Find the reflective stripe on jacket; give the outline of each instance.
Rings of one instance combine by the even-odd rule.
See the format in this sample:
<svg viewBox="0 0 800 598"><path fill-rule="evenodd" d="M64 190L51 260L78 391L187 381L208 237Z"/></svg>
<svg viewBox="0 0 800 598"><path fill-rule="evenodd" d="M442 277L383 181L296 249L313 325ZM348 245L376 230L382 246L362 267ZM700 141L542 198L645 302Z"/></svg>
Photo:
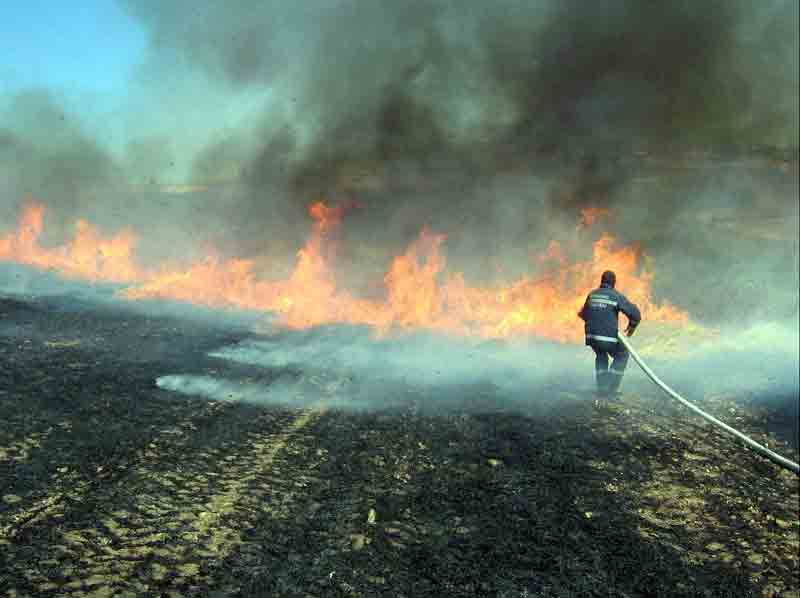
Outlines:
<svg viewBox="0 0 800 598"><path fill-rule="evenodd" d="M578 315L585 321L586 344L590 345L594 341L617 342L618 332L618 315L621 311L626 315L632 328L636 328L641 320L641 315L637 306L632 303L621 293L609 286L603 285L589 293L583 307Z"/></svg>

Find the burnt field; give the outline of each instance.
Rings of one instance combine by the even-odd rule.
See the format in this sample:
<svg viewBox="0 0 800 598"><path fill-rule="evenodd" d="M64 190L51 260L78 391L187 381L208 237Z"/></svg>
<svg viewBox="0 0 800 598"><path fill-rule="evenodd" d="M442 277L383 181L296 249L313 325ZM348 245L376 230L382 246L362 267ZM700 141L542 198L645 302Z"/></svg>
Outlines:
<svg viewBox="0 0 800 598"><path fill-rule="evenodd" d="M73 300L69 297L0 297L0 595L7 596L486 596L798 596L798 479L714 432L651 388L626 392L618 405L596 407L591 397L559 385L537 390L536 408L502 407L491 386L464 385L453 399L438 407L436 386L393 382L384 409L346 409L341 395L358 382L335 370L311 376L299 366L265 368L222 359L208 353L256 337L247 321L190 317ZM157 378L185 373L268 385L290 379L315 398L260 405L234 399L214 401L158 387ZM704 409L796 460L797 447L766 433L775 414L720 394L705 397Z"/></svg>

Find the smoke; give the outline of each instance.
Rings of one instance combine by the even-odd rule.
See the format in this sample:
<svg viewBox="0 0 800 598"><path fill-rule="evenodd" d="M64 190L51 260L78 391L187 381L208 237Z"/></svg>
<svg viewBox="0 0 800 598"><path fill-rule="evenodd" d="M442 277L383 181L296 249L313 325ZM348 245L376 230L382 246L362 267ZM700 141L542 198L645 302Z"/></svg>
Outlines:
<svg viewBox="0 0 800 598"><path fill-rule="evenodd" d="M64 238L75 216L88 217L108 230L128 225L144 233L151 257L191 257L207 243L237 256L279 255L289 263L309 230L308 202L357 198L364 207L347 215L339 261L356 265L343 276L366 285L425 225L447 234L447 262L472 280L491 279L502 263L509 278L531 269L530 255L574 231L578 209L587 205L612 207L615 219L610 227L623 243L636 241L655 259L657 300L666 297L709 325L777 326L790 331L797 318L798 256L798 3L793 0L560 1L542 0L365 2L353 0L245 1L234 3L122 0L123 7L148 34L149 47L115 116L121 136L111 141L96 122L111 116L68 106L57 90L32 90L4 100L0 120L1 221L12 222L26 193L39 197L54 211L45 230ZM157 183L186 182L207 187L191 194L165 193ZM380 366L389 371L421 371L392 359ZM788 172L774 166L772 156L789 157Z"/></svg>
<svg viewBox="0 0 800 598"><path fill-rule="evenodd" d="M46 90L32 90L10 98L3 98L7 102L0 106L0 175L4 182L0 195L0 207L3 221L13 221L17 207L27 195L58 198L54 204L57 214L62 217L75 215L86 202L86 194L111 182L119 175L117 166L100 144L84 131L78 122L60 106L58 98Z"/></svg>
<svg viewBox="0 0 800 598"><path fill-rule="evenodd" d="M577 2L524 2L504 0L489 7L483 3L314 1L290 4L274 2L242 2L233 7L204 2L169 6L146 0L126 0L128 11L150 32L151 56L142 68L156 87L181 95L180 83L196 70L204 75L210 88L236 105L240 95L263 90L264 112L235 129L227 129L214 143L220 168L227 168L226 155L238 161L249 152L248 181L259 186L283 171L293 186L306 193L329 192L345 165L353 161L377 162L402 175L422 175L448 166L493 174L513 155L522 153L523 159L572 156L600 159L606 152L649 143L773 144L795 146L797 134L797 4L789 1L758 3L712 0L663 3L620 0L599 5ZM254 127L259 129L260 144L245 138ZM209 177L208 162L197 173Z"/></svg>
<svg viewBox="0 0 800 598"><path fill-rule="evenodd" d="M133 103L161 135L166 131L194 182L236 181L237 193L221 214L216 200L195 204L210 216L194 226L223 228L232 253L262 253L264 238L280 238L297 246L306 232L305 206L312 200L358 197L365 209L349 218L344 240L352 256L365 244L400 252L425 224L447 234L450 263L472 276L487 278L500 261L512 272L529 269L527 256L574 225L577 209L588 204L611 206L624 214L618 228L623 238L651 242L656 251L672 242L661 231L702 204L715 210L730 198L706 194L706 173L674 176L671 165L631 159L640 150L678 160L713 161L687 155L694 147L711 148L729 157L758 146L796 149L798 133L798 6L787 0L759 3L719 0L659 3L624 0L602 3L503 0L499 3L308 1L298 3L242 2L230 7L208 2L170 5L146 0L127 0L122 4L149 34L149 54L139 69ZM661 178L657 189L640 190L639 179L648 168ZM775 208L785 209L793 188L771 196ZM701 232L704 225L692 222L691 231Z"/></svg>
<svg viewBox="0 0 800 598"><path fill-rule="evenodd" d="M130 84L125 105L114 114L123 137L112 144L89 133L96 128L74 120L51 93L19 95L3 119L2 170L12 172L12 203L24 192L36 193L64 215L113 206L118 225L167 220L176 229L192 228L204 240L215 236L232 253L260 254L265 236L299 244L307 227L303 208L313 199L357 195L367 209L351 223L351 234L366 243L382 223L381 244L401 249L424 223L451 236L449 250L469 265L476 256L509 257L491 246L490 238L502 236L517 240L549 235L586 203L632 207L624 191L641 168L618 159L642 148L680 154L687 147L798 146L798 4L790 0L763 2L713 0L660 3L624 0L602 3L502 0L497 3L437 1L383 2L308 0L297 3L247 1L231 6L210 2L164 4L150 0L122 0L121 4L147 35L150 45ZM191 210L151 188L136 196L109 192L98 199L98 187L122 180L139 184L175 182L231 184L235 187L192 199ZM688 201L668 188L652 201L635 200L638 220L647 226ZM63 143L53 149L50 131ZM186 222L192 210L204 215ZM84 121L113 116L90 114Z"/></svg>
<svg viewBox="0 0 800 598"><path fill-rule="evenodd" d="M564 372L571 372L580 379L575 357L578 351L575 347L536 342L514 344L469 342L426 335L408 336L398 339L376 340L363 329L336 326L301 332L279 332L270 337L246 340L210 353L211 357L256 368L256 372L245 378L221 378L203 374L164 375L156 382L161 388L221 400L306 407L324 401L327 406L349 410L402 409L413 403L420 410L441 412L452 409L514 410L527 412L544 407L546 392L531 396L531 388L545 389L563 386ZM591 375L584 382L591 382Z"/></svg>
<svg viewBox="0 0 800 598"><path fill-rule="evenodd" d="M407 336L399 339L373 340L364 329L337 326L298 332L274 332L271 336L248 339L212 352L209 356L245 369L243 373L223 365L224 376L201 373L166 374L157 379L159 388L214 400L299 408L320 406L351 411L413 411L430 414L503 412L532 415L573 408L585 409L594 389L591 353L584 348L532 341L512 343L473 342L426 335ZM722 395L783 410L790 416L797 411L798 363L797 336L782 326L774 323L727 330L720 337L689 345L680 355L664 358L663 349L645 337L632 339L650 364L667 383L690 400L703 406L704 399ZM631 360L622 388L629 397L663 397ZM773 422L774 427L797 447L797 431ZM734 415L725 412L720 417L736 426ZM683 412L680 417L694 417Z"/></svg>

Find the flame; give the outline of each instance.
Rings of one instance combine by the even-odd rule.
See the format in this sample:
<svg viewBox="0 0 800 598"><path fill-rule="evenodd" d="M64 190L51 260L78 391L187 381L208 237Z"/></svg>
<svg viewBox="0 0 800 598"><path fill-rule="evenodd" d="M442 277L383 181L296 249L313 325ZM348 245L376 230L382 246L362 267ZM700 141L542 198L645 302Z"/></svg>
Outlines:
<svg viewBox="0 0 800 598"><path fill-rule="evenodd" d="M383 279L385 298L381 300L362 299L337 286L335 267L338 247L336 237L346 213L358 204L329 206L320 201L310 205L309 214L314 221L306 246L298 251L295 268L286 280L267 280L257 276L256 261L241 259L222 260L212 252L203 259L187 267L167 266L151 271L137 264L134 251L138 239L130 229L108 238L86 221L78 220L74 238L60 247L44 248L38 242L44 228L45 207L33 201L25 206L16 231L0 239L0 260L13 261L55 271L67 277L127 284L118 294L128 300L167 298L219 308L239 308L276 312L286 327L303 328L336 322L369 325L381 336L400 330L428 329L451 334L499 338L533 335L562 342L581 342L584 331L575 315L605 269L615 270L621 289L640 308L645 320L678 323L688 322L688 315L667 302L656 303L652 295L653 271L642 267L643 255L639 245L621 246L606 232L594 244L591 259L570 263L560 243L553 241L542 255L535 257L537 276L526 275L509 283L487 287L469 285L461 272L448 272L443 248L447 237L424 228L403 254L394 258ZM579 230L610 214L608 210L584 209Z"/></svg>
<svg viewBox="0 0 800 598"><path fill-rule="evenodd" d="M443 326L446 315L443 290L439 286L437 279L440 273L444 270L446 262L439 249L446 236L423 229L418 239L410 245L404 255L395 258L389 271L383 278L388 294L386 319L378 324L385 330L390 324L405 328L413 327L438 328Z"/></svg>
<svg viewBox="0 0 800 598"><path fill-rule="evenodd" d="M86 220L76 221L74 239L65 245L53 248L44 248L39 245L39 239L44 229L45 206L37 202L29 202L23 209L16 232L0 239L0 260L18 262L47 270L54 270L65 277L101 281L128 283L141 280L145 274L135 265L133 254L137 239L133 231L125 230L110 238L105 237Z"/></svg>

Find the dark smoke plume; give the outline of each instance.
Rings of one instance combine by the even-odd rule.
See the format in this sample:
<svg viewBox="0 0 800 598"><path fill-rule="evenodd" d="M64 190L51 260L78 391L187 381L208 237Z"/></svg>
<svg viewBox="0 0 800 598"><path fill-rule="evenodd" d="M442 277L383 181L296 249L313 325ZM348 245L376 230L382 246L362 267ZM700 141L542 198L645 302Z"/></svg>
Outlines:
<svg viewBox="0 0 800 598"><path fill-rule="evenodd" d="M111 210L120 224L158 223L175 229L168 245L178 237L210 241L240 256L270 253L269 243L282 244L289 259L308 232L307 203L317 199L359 199L365 209L349 215L344 240L353 253L362 244L397 253L426 225L448 234L448 257L468 273L488 276L494 262L504 260L510 274L529 268L528 255L575 225L577 209L588 204L614 206L622 239L647 241L655 251L670 249L674 235L686 229L685 215L731 203L730 195L715 191L716 181L733 190L735 214L750 214L740 189L752 184L727 181L736 174L670 174L670 164L642 162L642 152L689 162L696 147L737 156L757 145L796 151L798 132L798 3L790 0L752 3L744 0L612 0L602 3L544 0L366 2L357 0L245 1L235 3L122 0L122 5L147 33L150 47L132 82L125 118L131 121L131 138L113 154L68 118L62 123L56 103L22 95L5 118L1 149L3 172L11 172L13 203L29 190L66 214ZM190 176L186 182L220 185L181 201L146 189L135 198L100 198L86 190L119 178L147 185L174 176L177 161ZM770 187L768 211L782 215L796 185L758 179L752 185ZM57 150L43 132L65 130ZM39 109L44 118L16 118ZM658 184L641 188L648 176Z"/></svg>
<svg viewBox="0 0 800 598"><path fill-rule="evenodd" d="M756 145L796 148L798 131L798 3L786 0L758 3L734 0L673 1L617 0L602 3L504 0L495 3L438 1L386 2L307 0L302 2L164 3L147 0L124 0L124 6L150 32L150 55L139 76L167 104L182 94L201 103L205 94L180 89L209 90L221 114L246 97L262 97L262 105L237 125L215 128L213 117L207 122L209 145L194 155L192 174L197 181L236 180L242 188L228 222L250 251L266 236L293 231L293 242L301 239L305 205L314 198L358 195L367 209L349 220L369 243L375 227L390 220L393 225L381 233L383 243L401 248L424 223L448 233L451 253L477 256L493 253L491 238L529 239L553 227L562 215L573 220L579 206L628 204L626 189L642 169L623 160L638 151L679 156L696 147L742 152ZM653 222L688 206L685 195L667 187L653 198Z"/></svg>
<svg viewBox="0 0 800 598"><path fill-rule="evenodd" d="M411 164L423 169L453 162L495 174L508 152L522 152L525 157L578 154L594 158L641 143L714 144L740 145L751 143L797 144L796 2L749 3L720 0L661 2L622 0L600 3L503 1L498 3L314 1L297 3L243 2L232 6L201 2L167 7L159 2L128 0L124 4L152 32L153 68L168 72L172 65L203 70L212 84L225 87L233 94L249 88L271 87L285 116L273 108L263 134L264 141L247 168L253 181L260 182L262 170L273 176L276 162L283 162L292 183L302 189L329 190L343 164L355 160ZM288 135L290 141L274 147L273 138Z"/></svg>

